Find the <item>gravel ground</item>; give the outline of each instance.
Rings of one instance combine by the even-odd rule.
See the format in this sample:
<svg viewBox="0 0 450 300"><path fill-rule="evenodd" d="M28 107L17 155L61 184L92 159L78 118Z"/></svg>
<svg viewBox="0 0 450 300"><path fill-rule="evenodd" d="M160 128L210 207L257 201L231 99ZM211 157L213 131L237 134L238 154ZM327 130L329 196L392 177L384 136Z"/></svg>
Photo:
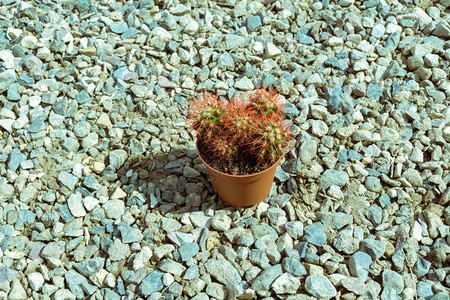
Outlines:
<svg viewBox="0 0 450 300"><path fill-rule="evenodd" d="M334 299L449 299L450 280L450 105L450 1L408 0L329 1L145 0L138 2L21 0L0 0L0 299L212 299ZM243 209L226 206L213 192L206 170L196 155L194 138L183 120L187 99L201 91L218 91L230 97L250 91L261 84L275 86L286 99L296 141L277 171L270 197L257 206Z"/></svg>

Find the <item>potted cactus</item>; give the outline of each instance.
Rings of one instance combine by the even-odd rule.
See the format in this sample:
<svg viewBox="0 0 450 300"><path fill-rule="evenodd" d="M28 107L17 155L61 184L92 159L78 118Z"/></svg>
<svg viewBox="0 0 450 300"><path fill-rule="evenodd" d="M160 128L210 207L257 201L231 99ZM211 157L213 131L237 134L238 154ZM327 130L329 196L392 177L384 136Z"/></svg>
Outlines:
<svg viewBox="0 0 450 300"><path fill-rule="evenodd" d="M275 90L261 88L247 94L242 98L229 101L219 98L219 94L213 95L208 93L204 93L190 101L190 107L187 111L188 121L196 133L198 155L207 168L215 188L221 199L233 206L247 206L256 204L264 200L270 192L276 168L287 147L292 139L292 134L285 119L284 108L284 98Z"/></svg>

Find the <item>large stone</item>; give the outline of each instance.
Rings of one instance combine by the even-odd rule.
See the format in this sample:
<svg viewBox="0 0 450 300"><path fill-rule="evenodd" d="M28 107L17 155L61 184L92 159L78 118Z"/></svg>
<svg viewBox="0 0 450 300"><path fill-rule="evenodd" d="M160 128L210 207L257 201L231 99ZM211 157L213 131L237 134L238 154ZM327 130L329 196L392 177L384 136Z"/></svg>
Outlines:
<svg viewBox="0 0 450 300"><path fill-rule="evenodd" d="M262 271L255 279L252 283L251 285L252 289L259 291L269 290L273 283L277 278L283 274L281 263L276 265L268 268Z"/></svg>
<svg viewBox="0 0 450 300"><path fill-rule="evenodd" d="M325 244L327 239L323 226L321 222L317 222L304 228L305 237L308 242L313 244L317 246L321 246Z"/></svg>
<svg viewBox="0 0 450 300"><path fill-rule="evenodd" d="M9 69L0 73L0 93L2 93L7 90L8 90L9 86L16 81L16 74L14 70L13 69Z"/></svg>
<svg viewBox="0 0 450 300"><path fill-rule="evenodd" d="M403 291L404 287L404 280L402 276L396 272L395 272L391 270L384 270L382 275L383 285L383 289L390 288L394 289L397 294L399 294Z"/></svg>
<svg viewBox="0 0 450 300"><path fill-rule="evenodd" d="M272 285L272 289L278 294L295 294L298 289L300 286L300 280L296 277L288 273L284 273L275 280Z"/></svg>
<svg viewBox="0 0 450 300"><path fill-rule="evenodd" d="M148 296L153 294L163 289L164 288L163 279L164 273L160 271L156 270L152 272L148 275L148 276L144 278L139 286L139 290L143 295Z"/></svg>
<svg viewBox="0 0 450 300"><path fill-rule="evenodd" d="M309 293L315 297L320 298L330 299L336 296L337 292L335 288L328 278L323 275L319 274L314 274L307 277L305 283L305 288Z"/></svg>
<svg viewBox="0 0 450 300"><path fill-rule="evenodd" d="M325 189L326 189L332 185L342 186L346 184L349 180L349 177L347 173L343 171L331 169L327 169L322 175L320 179L320 186Z"/></svg>

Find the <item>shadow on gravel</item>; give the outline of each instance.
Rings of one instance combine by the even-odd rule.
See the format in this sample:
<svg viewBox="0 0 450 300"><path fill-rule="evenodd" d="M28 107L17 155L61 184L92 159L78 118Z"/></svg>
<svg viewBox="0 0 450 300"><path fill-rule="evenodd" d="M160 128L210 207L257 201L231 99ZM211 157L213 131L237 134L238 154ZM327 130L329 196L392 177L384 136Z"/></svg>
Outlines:
<svg viewBox="0 0 450 300"><path fill-rule="evenodd" d="M123 190L127 193L128 197L127 205L141 204L148 204L148 211L159 208L162 214L179 214L187 212L204 211L215 204L215 209L222 209L229 206L218 197L213 187L206 169L199 159L195 150L177 149L172 149L169 153L165 153L154 156L146 156L141 154L130 157L124 165L117 171L118 179L122 184ZM128 170L132 170L133 175L131 177L127 176ZM142 202L142 194L145 194L145 203ZM133 176L137 176L136 180L133 180Z"/></svg>

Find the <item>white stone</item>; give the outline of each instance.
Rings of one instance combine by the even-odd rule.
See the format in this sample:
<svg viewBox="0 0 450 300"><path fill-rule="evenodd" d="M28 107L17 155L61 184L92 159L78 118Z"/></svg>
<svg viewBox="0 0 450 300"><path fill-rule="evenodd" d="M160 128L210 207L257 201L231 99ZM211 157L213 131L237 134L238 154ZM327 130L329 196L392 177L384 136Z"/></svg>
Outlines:
<svg viewBox="0 0 450 300"><path fill-rule="evenodd" d="M37 38L35 36L31 35L28 35L24 37L21 42L21 46L25 48L30 49L34 47L34 46L37 42Z"/></svg>
<svg viewBox="0 0 450 300"><path fill-rule="evenodd" d="M39 291L42 287L44 283L44 278L42 274L37 272L33 272L35 273L30 273L27 277L31 288L35 291Z"/></svg>
<svg viewBox="0 0 450 300"><path fill-rule="evenodd" d="M336 185L331 185L327 191L328 195L336 199L343 199L344 196L342 191L340 187Z"/></svg>
<svg viewBox="0 0 450 300"><path fill-rule="evenodd" d="M8 28L7 31L7 35L10 39L14 39L20 37L20 35L21 35L23 31L21 29L17 28Z"/></svg>
<svg viewBox="0 0 450 300"><path fill-rule="evenodd" d="M83 217L87 214L83 206L81 193L77 193L73 194L68 198L67 203L69 209L71 213L74 217Z"/></svg>
<svg viewBox="0 0 450 300"><path fill-rule="evenodd" d="M272 289L278 294L295 294L298 289L300 286L300 280L289 273L284 273L275 280L272 285Z"/></svg>
<svg viewBox="0 0 450 300"><path fill-rule="evenodd" d="M94 208L99 204L99 200L93 197L89 196L88 196L83 199L83 204L87 211L91 211Z"/></svg>
<svg viewBox="0 0 450 300"><path fill-rule="evenodd" d="M184 29L184 32L188 34L194 34L198 31L199 27L199 24L195 21L193 20L189 23L188 23Z"/></svg>
<svg viewBox="0 0 450 300"><path fill-rule="evenodd" d="M270 58L280 55L278 54L281 54L281 50L278 49L273 43L269 42L268 42L265 47L266 55L269 59Z"/></svg>
<svg viewBox="0 0 450 300"><path fill-rule="evenodd" d="M372 29L372 36L376 37L377 38L381 38L385 32L386 30L384 26L382 24L378 23Z"/></svg>
<svg viewBox="0 0 450 300"><path fill-rule="evenodd" d="M165 273L163 276L162 280L164 285L166 286L170 286L174 281L174 277L173 275L169 273Z"/></svg>
<svg viewBox="0 0 450 300"><path fill-rule="evenodd" d="M0 127L3 128L10 133L12 132L12 126L15 121L14 119L1 119L0 122Z"/></svg>
<svg viewBox="0 0 450 300"><path fill-rule="evenodd" d="M420 30L423 30L427 25L433 21L431 17L421 8L417 6L415 6L413 14L416 16L419 23L419 26Z"/></svg>
<svg viewBox="0 0 450 300"><path fill-rule="evenodd" d="M252 49L252 53L255 54L262 54L264 50L264 46L262 42L256 41L253 45L251 49Z"/></svg>
<svg viewBox="0 0 450 300"><path fill-rule="evenodd" d="M418 221L414 221L414 224L411 230L411 233L410 233L417 241L421 241L423 237L423 231L422 227Z"/></svg>
<svg viewBox="0 0 450 300"><path fill-rule="evenodd" d="M324 121L320 120L312 120L312 132L315 136L320 137L321 137L327 134L329 129L327 125Z"/></svg>
<svg viewBox="0 0 450 300"><path fill-rule="evenodd" d="M391 34L397 31L402 31L403 29L402 27L398 25L393 23L388 23L390 24L387 24L386 28L386 32L387 34Z"/></svg>
<svg viewBox="0 0 450 300"><path fill-rule="evenodd" d="M248 91L253 90L254 88L253 81L245 76L244 77L240 79L235 82L234 87L239 90Z"/></svg>
<svg viewBox="0 0 450 300"><path fill-rule="evenodd" d="M156 27L152 30L153 36L157 36L163 38L161 39L165 39L169 40L172 39L172 35L165 29L161 27L157 26L159 27Z"/></svg>
<svg viewBox="0 0 450 300"><path fill-rule="evenodd" d="M368 62L364 59L360 59L353 62L353 67L354 71L358 72L363 70L367 70L369 67L369 66Z"/></svg>
<svg viewBox="0 0 450 300"><path fill-rule="evenodd" d="M191 78L190 77L186 77L186 78L182 84L182 88L189 89L194 89L195 85L195 84Z"/></svg>
<svg viewBox="0 0 450 300"><path fill-rule="evenodd" d="M329 44L327 45L334 46L339 46L343 44L344 42L342 38L338 37L337 37L331 36L333 37L330 37L327 43Z"/></svg>
<svg viewBox="0 0 450 300"><path fill-rule="evenodd" d="M12 300L26 300L27 298L27 294L25 290L22 285L18 279L14 279L7 299Z"/></svg>
<svg viewBox="0 0 450 300"><path fill-rule="evenodd" d="M318 87L322 85L323 84L323 80L322 79L318 73L314 73L306 80L305 84L306 86L311 85Z"/></svg>

